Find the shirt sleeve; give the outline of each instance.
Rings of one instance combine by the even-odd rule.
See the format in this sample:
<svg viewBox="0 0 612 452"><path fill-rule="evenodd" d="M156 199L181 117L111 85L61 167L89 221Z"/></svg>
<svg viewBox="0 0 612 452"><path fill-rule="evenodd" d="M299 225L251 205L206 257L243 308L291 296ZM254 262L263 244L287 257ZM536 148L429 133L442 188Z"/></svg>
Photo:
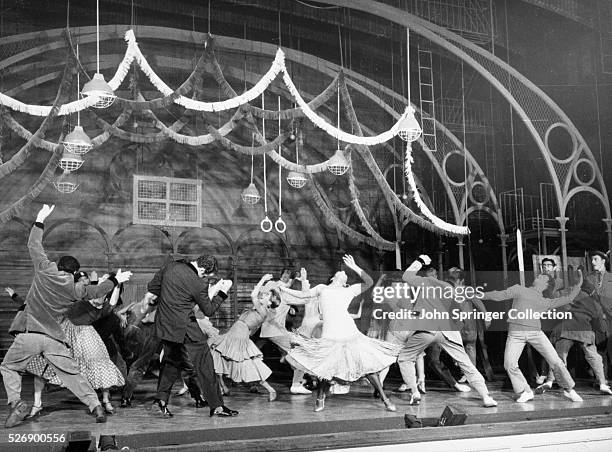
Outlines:
<svg viewBox="0 0 612 452"><path fill-rule="evenodd" d="M512 299L515 297L516 292L513 285L511 287L505 290L495 291L484 292L483 300L502 301Z"/></svg>
<svg viewBox="0 0 612 452"><path fill-rule="evenodd" d="M42 223L36 222L31 230L27 246L36 272L37 271L46 268L54 264L48 258L45 252L42 244L43 230L44 227Z"/></svg>
<svg viewBox="0 0 612 452"><path fill-rule="evenodd" d="M547 299L547 303L548 309L552 309L571 303L576 297L580 291L580 287L576 285L572 290L569 295L548 300Z"/></svg>
<svg viewBox="0 0 612 452"><path fill-rule="evenodd" d="M221 291L218 291L216 295L210 298L208 294L208 284L206 284L196 276L197 279L194 284L194 289L192 293L194 300L196 304L204 314L205 316L209 317L213 315L228 296L228 295Z"/></svg>
<svg viewBox="0 0 612 452"><path fill-rule="evenodd" d="M166 266L165 266L158 270L155 274L152 279L147 285L147 291L159 297L161 290L161 285L163 277L162 276Z"/></svg>

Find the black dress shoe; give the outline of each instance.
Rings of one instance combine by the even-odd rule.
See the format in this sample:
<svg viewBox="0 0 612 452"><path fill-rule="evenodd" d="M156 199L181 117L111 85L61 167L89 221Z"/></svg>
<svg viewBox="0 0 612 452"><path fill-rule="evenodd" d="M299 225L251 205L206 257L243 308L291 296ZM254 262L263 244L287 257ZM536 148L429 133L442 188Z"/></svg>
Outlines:
<svg viewBox="0 0 612 452"><path fill-rule="evenodd" d="M170 412L166 403L161 401L162 400L158 400L154 401L154 405L157 405L161 414L162 414L164 418L171 417L174 415Z"/></svg>
<svg viewBox="0 0 612 452"><path fill-rule="evenodd" d="M131 398L122 398L121 401L120 407L123 408L127 408L132 406Z"/></svg>
<svg viewBox="0 0 612 452"><path fill-rule="evenodd" d="M195 399L195 407L198 408L202 408L208 406L208 402L200 395L196 398Z"/></svg>
<svg viewBox="0 0 612 452"><path fill-rule="evenodd" d="M106 421L106 417L105 412L101 405L97 405L91 412L91 414L95 416L96 422L97 423L105 423Z"/></svg>
<svg viewBox="0 0 612 452"><path fill-rule="evenodd" d="M210 415L211 417L215 415L222 417L230 417L235 416L239 414L239 412L235 410L233 410L223 405L223 406L216 408L210 410ZM218 408L222 408L219 411Z"/></svg>

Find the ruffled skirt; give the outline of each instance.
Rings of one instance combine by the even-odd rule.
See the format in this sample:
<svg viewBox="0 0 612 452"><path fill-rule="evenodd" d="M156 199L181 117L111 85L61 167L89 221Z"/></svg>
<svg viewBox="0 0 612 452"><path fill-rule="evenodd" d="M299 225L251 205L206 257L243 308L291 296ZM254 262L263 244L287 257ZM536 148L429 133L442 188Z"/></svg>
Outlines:
<svg viewBox="0 0 612 452"><path fill-rule="evenodd" d="M292 334L292 348L287 357L287 361L295 367L320 379L329 380L337 380L343 382L353 382L368 374L380 372L395 362L402 346L371 338L357 332L353 335L343 338L307 338L296 334Z"/></svg>
<svg viewBox="0 0 612 452"><path fill-rule="evenodd" d="M235 322L227 333L209 339L209 344L212 354L216 373L226 375L236 382L253 382L266 380L272 374L271 370L263 361L263 354L251 340L248 326L242 321Z"/></svg>
<svg viewBox="0 0 612 452"><path fill-rule="evenodd" d="M125 382L121 372L111 360L105 345L93 326L87 325L75 326L69 320L64 320L61 325L66 337L66 342L71 346L70 351L78 366L80 373L84 376L94 389L106 389L115 386L123 386ZM26 369L29 372L47 379L50 383L65 386L44 357L38 355L31 360Z"/></svg>

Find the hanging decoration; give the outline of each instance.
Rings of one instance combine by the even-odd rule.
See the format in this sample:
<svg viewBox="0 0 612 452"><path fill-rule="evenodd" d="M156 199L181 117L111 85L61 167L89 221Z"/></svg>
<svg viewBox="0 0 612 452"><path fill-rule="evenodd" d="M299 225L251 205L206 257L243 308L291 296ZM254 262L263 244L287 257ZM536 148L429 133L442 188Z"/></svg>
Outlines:
<svg viewBox="0 0 612 452"><path fill-rule="evenodd" d="M244 203L249 205L253 205L258 203L261 197L259 191L255 186L253 180L253 167L254 155L251 155L251 177L249 186L243 190L241 196ZM252 147L254 144L254 136L252 136Z"/></svg>
<svg viewBox="0 0 612 452"><path fill-rule="evenodd" d="M436 227L458 235L467 235L471 232L467 226L460 226L448 223L441 219L431 212L422 199L419 193L412 170L413 157L412 156L412 149L409 142L406 149L405 166L405 175L412 193L413 198L420 210Z"/></svg>
<svg viewBox="0 0 612 452"><path fill-rule="evenodd" d="M423 218L418 215L405 205L389 185L369 150L366 146L356 145L354 148L362 158L376 180L383 193L388 204L393 206L396 212L406 219L418 225L423 228L431 231L448 235L454 235L461 236L466 234L460 233L456 233L450 229L441 228L432 223L429 219ZM346 107L346 113L351 125L352 129L361 135L361 127L358 121L345 81L342 80L339 87L343 101Z"/></svg>
<svg viewBox="0 0 612 452"><path fill-rule="evenodd" d="M91 80L84 85L82 93L86 98L60 106L60 115L70 114L92 106L100 108L110 106L116 98L114 90L118 89L128 72L133 61L135 61L154 86L168 99L159 101L164 103L170 100L189 109L199 111L216 112L239 107L261 95L281 71L285 83L304 115L317 126L335 138L348 143L368 145L380 144L389 140L400 132L400 125L409 115L408 107L398 121L391 129L378 135L369 137L358 136L344 132L333 126L317 115L310 104L306 103L295 86L286 68L284 52L279 48L270 69L264 75L251 89L224 101L210 102L200 101L188 98L181 94L182 90L172 90L153 70L140 50L136 41L133 30L126 31L125 38L128 44L128 48L114 76L108 84L104 81L104 77L99 72L99 30L97 30L98 62L98 71ZM0 103L14 110L38 116L47 116L51 107L25 104L10 97L0 93ZM325 97L318 96L312 107L318 107L320 102L324 101ZM340 72L338 78L343 77Z"/></svg>
<svg viewBox="0 0 612 452"><path fill-rule="evenodd" d="M41 141L48 128L57 115L60 106L67 98L71 88L70 77L75 66L75 60L69 57L63 73L58 92L49 113L42 122L37 130L22 148L17 151L7 162L0 164L0 179L1 179L11 174L25 162L33 146Z"/></svg>
<svg viewBox="0 0 612 452"><path fill-rule="evenodd" d="M321 209L324 218L328 221L337 229L350 238L356 241L367 244L375 248L391 251L395 249L394 243L388 242L380 242L370 237L368 237L354 230L339 219L329 206L326 204L319 191L320 190L311 175L310 177L309 190L312 198L316 205Z"/></svg>
<svg viewBox="0 0 612 452"><path fill-rule="evenodd" d="M52 155L40 176L37 180L29 189L27 193L4 210L0 212L0 224L4 224L8 222L30 203L39 196L44 189L52 180L53 175L63 148L59 143L55 148ZM59 141L60 143L64 137L60 137Z"/></svg>
<svg viewBox="0 0 612 452"><path fill-rule="evenodd" d="M278 164L278 183L279 187L278 206L278 218L274 224L276 231L283 234L286 230L286 224L282 218L282 166ZM278 120L278 136L281 137L281 117L279 113ZM278 155L282 158L282 146L280 142L278 145ZM281 99L278 95L278 110L280 114L281 108Z"/></svg>

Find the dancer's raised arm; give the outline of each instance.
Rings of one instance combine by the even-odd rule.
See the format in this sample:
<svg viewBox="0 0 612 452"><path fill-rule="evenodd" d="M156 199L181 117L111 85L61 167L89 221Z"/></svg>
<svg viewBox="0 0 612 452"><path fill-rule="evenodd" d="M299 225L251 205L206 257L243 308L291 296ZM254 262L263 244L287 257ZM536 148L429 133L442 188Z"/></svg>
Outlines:
<svg viewBox="0 0 612 452"><path fill-rule="evenodd" d="M264 274L260 280L254 288L251 293L251 298L254 304L258 301L258 297L261 290L261 289L265 283L273 278L273 274Z"/></svg>
<svg viewBox="0 0 612 452"><path fill-rule="evenodd" d="M362 269L355 262L354 258L350 255L346 255L343 257L343 261L346 266L357 273L364 282L361 284L355 284L351 286L352 290L355 291L355 295L359 295L361 293L365 291L373 285L373 281L371 277Z"/></svg>

